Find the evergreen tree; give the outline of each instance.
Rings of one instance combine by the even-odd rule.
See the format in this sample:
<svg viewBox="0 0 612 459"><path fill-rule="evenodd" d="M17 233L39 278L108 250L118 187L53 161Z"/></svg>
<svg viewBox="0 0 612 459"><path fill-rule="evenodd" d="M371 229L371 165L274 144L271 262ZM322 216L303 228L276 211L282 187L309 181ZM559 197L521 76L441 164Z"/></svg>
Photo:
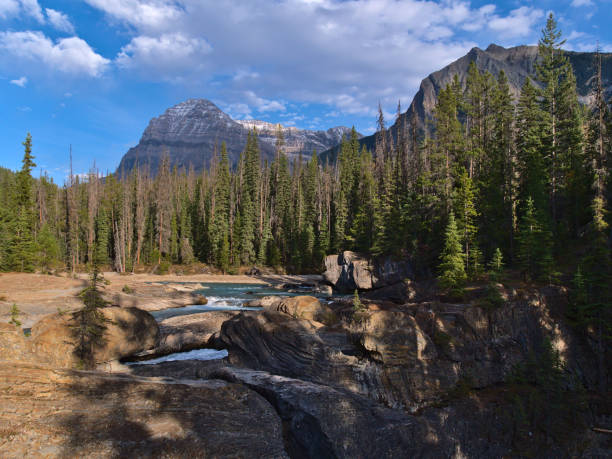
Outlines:
<svg viewBox="0 0 612 459"><path fill-rule="evenodd" d="M454 193L454 212L457 217L457 228L462 240L464 249L466 265L466 271L471 275L475 275L479 273L481 266L481 254L477 242L477 218L479 214L476 209L476 190L471 179L468 175L468 171L464 168L459 174L457 181L457 186Z"/></svg>
<svg viewBox="0 0 612 459"><path fill-rule="evenodd" d="M520 202L525 203L531 198L534 207L541 212L547 212L548 207L547 188L548 179L547 166L547 160L543 153L544 149L542 142L545 126L543 113L538 103L538 97L537 90L528 78L522 89L517 109L517 130L520 134L517 138L517 149L518 169L520 176L520 180L518 197Z"/></svg>
<svg viewBox="0 0 612 459"><path fill-rule="evenodd" d="M15 213L15 217L11 226L10 262L11 268L20 271L33 271L35 263L35 254L36 248L34 238L34 206L32 169L36 166L33 160L31 135L28 133L23 143L24 149L24 156L22 160L22 169L17 173L16 180L16 188L13 208Z"/></svg>
<svg viewBox="0 0 612 459"><path fill-rule="evenodd" d="M462 249L459 233L453 211L449 215L448 222L445 233L445 242L441 257L441 262L439 266L439 277L440 285L444 288L455 289L461 287L467 278L465 270L465 255Z"/></svg>
<svg viewBox="0 0 612 459"><path fill-rule="evenodd" d="M458 116L460 97L457 88L459 84L456 74L453 84L440 91L434 113L436 124L436 144L434 160L434 185L435 193L440 196L444 211L449 213L452 202L453 174L453 167L457 159L461 157L464 145L461 126Z"/></svg>
<svg viewBox="0 0 612 459"><path fill-rule="evenodd" d="M494 252L489 264L490 273L494 274L494 277L498 276L501 272L504 266L502 253L499 247L497 247Z"/></svg>
<svg viewBox="0 0 612 459"><path fill-rule="evenodd" d="M542 218L535 208L533 200L528 197L525 207L524 213L519 224L519 230L517 236L517 260L525 276L533 280L538 279L547 279L552 270L552 251L550 234L541 223Z"/></svg>
<svg viewBox="0 0 612 459"><path fill-rule="evenodd" d="M508 253L512 250L516 216L515 203L516 197L515 158L513 133L514 127L514 105L507 78L503 70L499 73L492 99L492 138L490 144L489 154L483 160L483 171L480 177L480 196L484 197L480 201L481 209L480 228L483 234L482 240L482 246L485 252L490 254L493 247L503 247Z"/></svg>
<svg viewBox="0 0 612 459"><path fill-rule="evenodd" d="M596 196L593 201L592 210L591 235L589 243L589 252L583 264L585 268L584 283L586 295L580 295L580 300L576 306L577 325L588 333L589 329L594 330L592 334L596 345L596 351L598 359L599 387L602 392L606 386L606 367L605 362L609 345L612 340L612 274L608 236L608 225L604 217L604 200ZM583 293L578 285L579 295Z"/></svg>
<svg viewBox="0 0 612 459"><path fill-rule="evenodd" d="M55 264L59 262L60 254L60 250L59 245L55 237L51 231L48 224L45 223L41 228L38 235L37 248L37 255L38 265L41 270L45 272L49 271Z"/></svg>
<svg viewBox="0 0 612 459"><path fill-rule="evenodd" d="M108 252L109 254L108 246L110 234L109 220L106 211L105 207L101 207L95 220L95 233L96 233L94 249L94 257L92 263L98 269L108 263Z"/></svg>

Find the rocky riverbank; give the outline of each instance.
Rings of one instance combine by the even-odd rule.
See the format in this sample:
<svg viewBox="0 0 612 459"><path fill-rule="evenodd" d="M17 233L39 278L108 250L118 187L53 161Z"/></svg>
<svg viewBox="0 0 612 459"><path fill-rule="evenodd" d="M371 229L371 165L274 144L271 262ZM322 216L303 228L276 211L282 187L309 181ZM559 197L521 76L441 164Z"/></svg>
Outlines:
<svg viewBox="0 0 612 459"><path fill-rule="evenodd" d="M150 311L202 303L201 295L192 291L200 287L202 283L232 283L279 286L286 284L300 285L304 283L315 284L321 280L322 276L262 275L222 275L204 274L179 276L173 275L130 274L125 275L111 272L103 274L106 282L103 286L104 298L111 303L124 307L136 307ZM65 312L74 311L82 307L82 300L78 294L87 287L89 278L87 274L78 274L74 276L60 276L22 273L0 273L0 322L9 322L12 304L16 304L20 312L19 319L24 328L29 328L36 322L46 315L60 311Z"/></svg>
<svg viewBox="0 0 612 459"><path fill-rule="evenodd" d="M107 308L115 323L104 348L96 354L100 369L121 369L122 374L74 371L75 362L60 358L70 350L58 346L70 330L65 315L51 316L34 327L28 339L16 327L4 324L0 330L0 455L4 457L165 455L175 457L225 456L248 457L513 457L525 454L541 457L579 456L604 458L612 446L609 435L588 429L593 422L608 429L609 407L601 402L595 411L583 402L574 405L569 394L559 408L547 392L511 382L515 370L529 364L548 341L560 354L569 382L578 380L587 390L596 381L594 354L559 320L568 301L564 289L498 286L472 288L462 303L452 303L433 298L412 302L343 299L328 303L307 296L288 298L268 297L258 300L259 311L218 311L167 318L157 324L146 312L127 308ZM137 355L159 355L203 347L227 349L229 358L215 361L180 361L145 365L116 366L116 359ZM526 414L534 408L519 400L537 401L538 396L548 401L538 409L555 420L555 428L539 429ZM569 388L559 385L560 396Z"/></svg>

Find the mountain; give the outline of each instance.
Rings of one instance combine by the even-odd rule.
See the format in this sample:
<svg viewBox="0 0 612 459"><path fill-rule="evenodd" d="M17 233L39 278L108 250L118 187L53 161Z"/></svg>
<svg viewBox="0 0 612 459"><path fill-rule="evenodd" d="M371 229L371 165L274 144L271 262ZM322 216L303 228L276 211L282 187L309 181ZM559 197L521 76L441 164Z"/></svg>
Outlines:
<svg viewBox="0 0 612 459"><path fill-rule="evenodd" d="M215 148L225 141L231 163L235 164L246 144L248 132L256 127L259 138L259 144L264 158L270 159L274 157L277 125L257 120L242 121L234 120L210 101L203 99L190 99L167 109L161 116L151 119L138 144L130 149L123 157L118 168L118 172L127 173L137 165L148 165L152 172L156 171L164 154L169 154L172 166L187 168L191 166L197 171L208 165ZM321 152L339 143L344 135L350 135L350 129L345 127L337 127L322 131L303 130L293 127L282 127L285 143L285 150L291 160L301 154L308 159L314 150Z"/></svg>
<svg viewBox="0 0 612 459"><path fill-rule="evenodd" d="M426 121L432 119L434 109L439 91L452 82L454 75L458 75L459 80L464 88L470 63L474 61L479 71L488 71L496 77L502 69L508 78L511 91L516 101L527 76L535 76L535 66L538 53L538 46L521 46L506 48L491 43L485 51L476 47L472 49L464 56L438 71L431 74L421 82L420 87L408 109L389 129L391 135L395 138L399 126L403 123L407 126L414 113L418 125L422 130L426 125ZM595 53L587 52L569 52L565 52L573 67L576 78L579 97L582 103L587 103L592 90L592 79L594 75L594 61ZM612 96L612 53L602 53L602 75L607 94ZM320 154L322 160L335 160L339 147L337 146ZM361 138L360 143L368 148L373 149L375 142L375 134Z"/></svg>

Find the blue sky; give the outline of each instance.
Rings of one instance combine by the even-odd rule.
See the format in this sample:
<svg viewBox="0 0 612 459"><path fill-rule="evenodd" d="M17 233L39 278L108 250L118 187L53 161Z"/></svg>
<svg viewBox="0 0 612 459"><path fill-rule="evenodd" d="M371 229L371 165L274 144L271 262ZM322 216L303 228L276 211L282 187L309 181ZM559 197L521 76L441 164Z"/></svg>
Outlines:
<svg viewBox="0 0 612 459"><path fill-rule="evenodd" d="M23 151L21 144L28 130L32 133L37 164L58 182L63 182L69 165L69 148L72 144L75 173L84 173L95 163L102 172L114 170L123 154L138 141L149 120L173 105L193 96L210 99L236 119L252 118L312 129L324 129L339 125L356 126L362 133L373 133L376 109L379 100L389 117L396 109L398 98L406 108L424 77L465 54L473 46L484 48L493 42L505 46L536 43L548 12L553 10L567 40L567 49L593 51L598 40L603 50L612 52L612 0L509 1L492 3L487 1L309 0L0 0L0 166L19 169Z"/></svg>

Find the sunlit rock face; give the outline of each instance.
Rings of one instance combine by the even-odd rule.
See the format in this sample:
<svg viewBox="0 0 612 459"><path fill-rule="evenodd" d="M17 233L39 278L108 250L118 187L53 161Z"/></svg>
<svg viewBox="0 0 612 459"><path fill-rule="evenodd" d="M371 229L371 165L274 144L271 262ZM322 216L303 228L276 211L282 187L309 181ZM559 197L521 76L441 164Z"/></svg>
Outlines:
<svg viewBox="0 0 612 459"><path fill-rule="evenodd" d="M264 158L273 159L276 148L278 125L257 120L239 121L234 120L210 101L203 99L189 99L168 109L160 116L152 119L144 132L138 145L130 149L123 157L117 171L121 174L127 173L137 166L149 168L155 174L164 155L168 155L171 166L198 171L209 165L215 149L219 151L222 142L225 142L231 163L235 164L245 147L249 131L257 130L260 149ZM284 139L284 150L291 161L301 156L308 160L314 151L321 152L341 142L342 137L350 135L350 129L345 127L336 127L323 131L304 130L293 127L281 127Z"/></svg>

